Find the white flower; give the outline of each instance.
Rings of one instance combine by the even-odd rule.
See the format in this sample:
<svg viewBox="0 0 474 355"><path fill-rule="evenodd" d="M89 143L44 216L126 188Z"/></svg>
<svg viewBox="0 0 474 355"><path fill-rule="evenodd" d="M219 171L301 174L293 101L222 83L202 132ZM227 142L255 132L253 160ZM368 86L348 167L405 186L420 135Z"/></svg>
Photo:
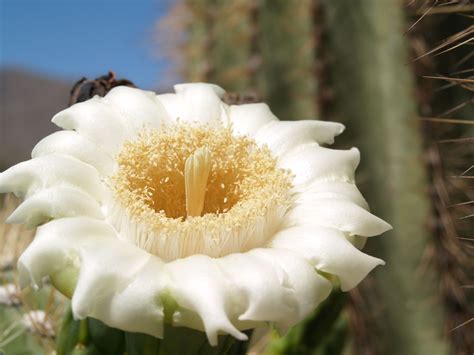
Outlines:
<svg viewBox="0 0 474 355"><path fill-rule="evenodd" d="M19 290L15 284L11 283L7 283L2 286L0 286L0 305L4 305L8 306L19 305L20 303L20 294Z"/></svg>
<svg viewBox="0 0 474 355"><path fill-rule="evenodd" d="M302 320L330 293L331 285L326 276L337 276L344 291L356 286L372 268L384 262L365 254L353 245L354 241L383 233L391 227L367 211L367 205L354 183L354 172L359 162L359 150L333 150L320 145L329 144L345 129L341 124L317 121L280 122L264 103L229 106L220 101L224 90L211 84L184 84L175 86L176 94L159 94L118 86L103 98L97 97L59 112L52 121L64 129L45 138L34 148L31 160L19 164L0 174L0 192L11 191L26 199L9 218L9 222L39 226L34 240L18 261L22 287L31 282L38 287L48 275L56 287L72 298L72 311L77 318L94 317L113 327L163 337L164 322L205 331L211 344L217 344L217 333L228 333L243 341L247 336L240 331L270 322L281 328L286 328Z"/></svg>
<svg viewBox="0 0 474 355"><path fill-rule="evenodd" d="M26 329L30 332L37 334L41 336L50 337L54 337L55 335L54 325L52 321L48 316L47 313L42 310L34 310L24 313L21 319L21 322Z"/></svg>

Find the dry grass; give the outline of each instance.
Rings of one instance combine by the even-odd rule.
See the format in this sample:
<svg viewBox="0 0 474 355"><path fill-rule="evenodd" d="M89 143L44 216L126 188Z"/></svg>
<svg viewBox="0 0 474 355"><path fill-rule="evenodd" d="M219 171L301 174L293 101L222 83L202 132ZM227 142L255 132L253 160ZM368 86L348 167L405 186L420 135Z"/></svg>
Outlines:
<svg viewBox="0 0 474 355"><path fill-rule="evenodd" d="M0 311L2 315L0 322L0 349L7 349L11 352L15 349L30 350L34 352L40 349L44 353L52 353L54 349L54 339L66 302L64 298L47 284L42 291L37 292L28 287L20 291L18 283L18 276L16 265L19 257L34 238L34 230L26 230L24 226L6 224L5 220L18 205L19 201L12 195L0 195L0 288L9 285L15 285L14 291L8 295L14 302L9 305L0 303ZM40 310L44 312L45 318L39 317L32 312Z"/></svg>
<svg viewBox="0 0 474 355"><path fill-rule="evenodd" d="M3 196L0 195L3 199L0 203L1 208L0 213L0 271L4 272L13 269L17 261L19 256L26 248L33 239L34 235L34 230L28 230L22 225L14 225L6 224L5 221L8 217L18 205L19 201L11 194Z"/></svg>

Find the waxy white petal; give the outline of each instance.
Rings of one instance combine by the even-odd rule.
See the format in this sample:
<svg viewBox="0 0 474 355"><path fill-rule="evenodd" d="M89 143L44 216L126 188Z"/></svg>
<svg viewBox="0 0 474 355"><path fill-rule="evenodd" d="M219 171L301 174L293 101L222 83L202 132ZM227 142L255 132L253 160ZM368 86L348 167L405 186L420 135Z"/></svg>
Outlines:
<svg viewBox="0 0 474 355"><path fill-rule="evenodd" d="M269 146L269 147L276 156L280 156L289 152L293 149L301 145L310 143L327 144L332 144L334 141L334 137L343 132L344 126L340 123L311 120L303 120L299 121L273 121L266 124L257 131L254 137L256 141Z"/></svg>
<svg viewBox="0 0 474 355"><path fill-rule="evenodd" d="M326 279L318 274L311 265L297 254L286 250L266 248L260 248L253 251L257 255L268 262L270 266L276 269L281 269L285 276L286 287L292 290L292 295L293 301L296 306L292 314L287 316L285 320L278 322L281 328L292 326L307 317L329 294L332 288L332 284ZM277 288L274 284L270 288L274 293ZM266 274L262 273L262 278L266 278Z"/></svg>
<svg viewBox="0 0 474 355"><path fill-rule="evenodd" d="M107 154L96 145L75 131L58 131L42 139L33 149L32 154L32 158L36 158L42 156L54 153L58 153L70 155L80 160L93 166L103 175L108 175L114 170L115 164L113 157Z"/></svg>
<svg viewBox="0 0 474 355"><path fill-rule="evenodd" d="M363 208L368 210L368 204L357 187L354 183L334 181L315 181L315 183L307 185L295 187L294 189L295 193L295 203L299 203L315 201L326 198L344 199L352 202Z"/></svg>
<svg viewBox="0 0 474 355"><path fill-rule="evenodd" d="M358 149L354 148L347 150L337 150L321 147L316 144L306 144L297 148L280 158L279 165L282 169L289 169L295 176L293 183L299 189L298 185L304 185L318 181L354 182L354 174L360 160L360 154Z"/></svg>
<svg viewBox="0 0 474 355"><path fill-rule="evenodd" d="M121 114L119 110L109 103L106 98L101 98L96 96L90 100L78 103L60 112L53 117L52 122L63 129L70 130L74 130L93 142L109 155L115 156L121 147L125 140L131 137L133 132L131 126Z"/></svg>
<svg viewBox="0 0 474 355"><path fill-rule="evenodd" d="M229 106L229 117L234 131L236 135L246 135L251 136L255 135L258 130L268 123L274 121L278 121L278 119L270 110L267 104L263 103L251 103L253 104L235 105Z"/></svg>
<svg viewBox="0 0 474 355"><path fill-rule="evenodd" d="M24 223L28 228L32 228L52 219L68 217L85 216L100 219L104 218L99 203L89 195L77 189L70 186L53 186L53 187L41 190L27 198L24 202L20 204L12 214L8 218L6 222L15 224Z"/></svg>
<svg viewBox="0 0 474 355"><path fill-rule="evenodd" d="M242 303L240 305L238 320L244 320L282 322L289 317L293 317L298 306L294 297L294 293L289 282L288 277L281 267L275 267L275 262L270 262L262 256L260 249L254 249L244 254L236 253L217 260L217 262L227 279L236 287L236 291L241 292L241 296L235 299ZM277 307L280 312L274 312Z"/></svg>
<svg viewBox="0 0 474 355"><path fill-rule="evenodd" d="M101 182L98 172L95 168L71 156L56 154L50 154L22 162L8 169L0 174L0 193L5 192L11 192L20 197L29 196L42 189L58 185L66 185L75 187L80 189L92 196L99 201L104 197L104 187Z"/></svg>
<svg viewBox="0 0 474 355"><path fill-rule="evenodd" d="M390 225L381 219L375 216L363 208L345 199L325 198L320 198L310 201L306 201L302 203L295 203L285 217L285 225L290 226L320 226L334 228L351 235L357 235L369 237L381 234L391 229Z"/></svg>
<svg viewBox="0 0 474 355"><path fill-rule="evenodd" d="M109 311L110 301L116 293L121 293L144 267L148 260L155 257L132 245L128 245L123 242L116 242L112 243L104 241L99 238L93 247L89 244L83 244L82 248L76 248L74 251L78 253L80 260L80 275L74 293L72 300L72 308L75 316L81 319L95 314L100 319L107 319ZM154 271L159 273L159 269Z"/></svg>
<svg viewBox="0 0 474 355"><path fill-rule="evenodd" d="M198 314L202 320L203 325L208 338L211 345L216 345L218 332L222 331L228 333L241 340L247 340L247 336L239 331L230 321L228 314L231 310L230 296L234 294L237 290L230 280L226 279L214 259L204 255L195 255L182 259L178 259L165 265L166 269L169 274L170 280L170 293L172 296L181 307L192 310ZM173 319L177 325L189 325L178 318Z"/></svg>
<svg viewBox="0 0 474 355"><path fill-rule="evenodd" d="M169 117L173 120L178 120L181 122L185 122L203 124L222 124L224 119L227 119L227 105L220 100L225 91L216 85L199 83L193 83L191 84L185 84L175 85L176 94L169 94L157 95L157 99L163 104L168 113Z"/></svg>
<svg viewBox="0 0 474 355"><path fill-rule="evenodd" d="M133 128L136 133L144 129L159 129L162 124L171 121L164 106L156 98L156 93L149 91L144 91L139 89L123 86L119 86L112 89L105 97L121 114Z"/></svg>
<svg viewBox="0 0 474 355"><path fill-rule="evenodd" d="M76 217L72 218L64 218L52 221L38 228L36 235L33 241L19 258L18 267L20 275L20 284L23 289L30 282L37 287L41 287L44 278L72 263L76 263L76 258L80 250L87 246L93 247L101 240L105 240L112 244L115 242L116 234L112 227L105 222L90 218L84 217Z"/></svg>
<svg viewBox="0 0 474 355"><path fill-rule="evenodd" d="M130 244L118 240L115 231L106 223L92 219L91 218L64 218L50 222L39 228L35 239L19 259L20 282L24 288L30 281L37 287L41 286L43 278L51 275L71 265L80 270L72 299L72 308L74 316L78 318L93 317L101 320L107 325L128 331L145 333L158 337L163 337L163 307L160 303L160 296L166 286L166 280L163 276L163 263L156 257Z"/></svg>
<svg viewBox="0 0 474 355"><path fill-rule="evenodd" d="M163 331L164 307L162 303L162 293L167 287L167 278L163 273L163 262L155 257L150 257L146 263L144 263L140 271L136 273L132 279L129 279L127 285L118 292L113 295L110 304L104 304L103 309L96 309L94 316L102 320L111 326L119 329L123 329L132 332L139 332L149 334L159 338L163 338Z"/></svg>
<svg viewBox="0 0 474 355"><path fill-rule="evenodd" d="M211 92L220 99L224 96L225 90L216 84L206 83L196 82L198 83L183 83L174 85L175 93L182 94L186 92L186 95L190 95L194 93L198 98L200 94L207 95L208 92ZM199 101L196 99L192 98L193 101Z"/></svg>
<svg viewBox="0 0 474 355"><path fill-rule="evenodd" d="M345 237L343 233L337 230L323 227L295 227L282 230L276 234L270 246L276 248L290 250L300 255L306 259L319 270L335 275L339 278L341 285L341 289L345 291L355 287L374 267L385 264L382 260L375 258L363 253L351 244Z"/></svg>
<svg viewBox="0 0 474 355"><path fill-rule="evenodd" d="M167 93L165 94L161 94L157 95L155 99L158 103L164 107L166 111L168 116L171 120L175 122L182 117L186 115L186 110L183 106L182 98L176 94L172 93Z"/></svg>
<svg viewBox="0 0 474 355"><path fill-rule="evenodd" d="M284 250L260 249L262 248L243 253L231 254L221 258L215 259L202 255L198 255L176 260L166 265L166 269L170 272L170 293L181 307L197 313L198 318L185 311L179 311L175 316L175 325L200 328L199 318L203 321L203 326L212 344L216 341L218 331L224 331L244 339L243 335L235 329L241 329L264 322L272 322L283 328L294 325L308 315L330 293L331 283L317 274L311 265L294 253Z"/></svg>

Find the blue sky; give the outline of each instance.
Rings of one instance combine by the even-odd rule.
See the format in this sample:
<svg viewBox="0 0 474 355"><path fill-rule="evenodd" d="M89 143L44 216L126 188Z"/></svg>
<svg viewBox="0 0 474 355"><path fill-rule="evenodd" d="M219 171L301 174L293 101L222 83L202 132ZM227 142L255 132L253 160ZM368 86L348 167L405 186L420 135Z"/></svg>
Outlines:
<svg viewBox="0 0 474 355"><path fill-rule="evenodd" d="M125 77L133 81L141 88L154 88L162 86L159 79L168 76L169 63L163 58L156 58L159 49L153 39L153 31L156 21L165 14L172 0L0 0L0 67L11 66L26 68L32 71L47 74L54 77L76 80L83 76L94 77L105 73L110 69L114 70L118 77Z"/></svg>

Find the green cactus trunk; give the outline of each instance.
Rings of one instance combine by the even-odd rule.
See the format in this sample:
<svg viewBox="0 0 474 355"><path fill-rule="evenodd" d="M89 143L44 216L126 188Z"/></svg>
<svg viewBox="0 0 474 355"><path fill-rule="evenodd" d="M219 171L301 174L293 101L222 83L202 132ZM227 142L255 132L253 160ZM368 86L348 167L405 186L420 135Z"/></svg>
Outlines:
<svg viewBox="0 0 474 355"><path fill-rule="evenodd" d="M209 53L211 66L210 81L221 85L231 91L240 92L253 88L252 48L252 38L254 35L254 29L252 21L252 13L254 9L253 1L243 0L230 1L218 0L213 12L213 27L211 31L211 36L214 40L213 45Z"/></svg>
<svg viewBox="0 0 474 355"><path fill-rule="evenodd" d="M196 81L206 81L215 83L224 87L230 91L243 91L253 87L252 56L252 38L254 34L254 29L252 21L252 13L255 7L253 2L248 0L227 1L219 0L201 0L199 1L187 1L187 8L193 18L188 27L188 34L189 38L184 49L185 59L182 68L187 80Z"/></svg>
<svg viewBox="0 0 474 355"><path fill-rule="evenodd" d="M317 101L317 89L315 77L315 35L313 26L314 2L310 0L293 1L277 0L268 0L260 2L249 0L226 1L222 0L186 1L188 11L193 17L187 29L189 38L184 49L183 71L187 79L192 81L205 80L218 84L230 91L245 93L256 90L271 107L276 114L283 119L314 119L318 116Z"/></svg>
<svg viewBox="0 0 474 355"><path fill-rule="evenodd" d="M186 7L191 19L187 26L187 37L186 44L183 48L181 73L190 81L195 82L208 81L209 72L210 70L208 62L206 59L207 53L211 45L211 38L207 35L210 29L210 24L211 20L208 8L208 0L200 0L198 1L188 1Z"/></svg>
<svg viewBox="0 0 474 355"><path fill-rule="evenodd" d="M259 43L261 58L261 64L258 75L259 81L258 85L260 93L278 117L285 120L314 119L318 117L317 99L317 82L315 78L316 67L315 63L316 41L316 36L314 28L314 14L316 10L314 1L308 0L295 1L279 0L264 0L261 6L258 19L260 28Z"/></svg>
<svg viewBox="0 0 474 355"><path fill-rule="evenodd" d="M365 189L374 213L391 223L394 228L392 232L369 243L376 255L386 260L387 267L374 271L376 292L382 299L374 306L381 310L376 318L377 334L382 338L370 340L379 345L382 354L447 354L447 344L442 332L443 328L442 306L438 298L437 281L433 271L422 261L431 240L427 226L430 207L428 184L422 156L422 139L414 96L415 89L407 54L406 40L403 36L403 13L399 3L392 0L366 0L360 1L324 0L330 50L335 60L332 66L333 84L336 94L335 106L337 118L346 123L357 138L356 143L362 151L362 171L366 174Z"/></svg>

